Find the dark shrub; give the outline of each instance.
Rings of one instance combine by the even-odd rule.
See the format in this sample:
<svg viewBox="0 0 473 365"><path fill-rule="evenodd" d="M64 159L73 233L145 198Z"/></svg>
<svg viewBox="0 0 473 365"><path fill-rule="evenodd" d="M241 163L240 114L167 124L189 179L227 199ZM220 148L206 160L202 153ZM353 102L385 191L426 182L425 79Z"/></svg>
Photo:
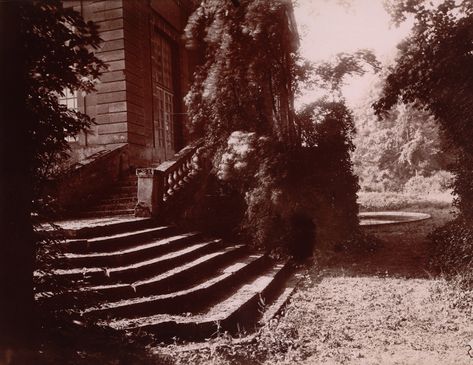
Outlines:
<svg viewBox="0 0 473 365"><path fill-rule="evenodd" d="M450 278L460 274L465 274L473 272L473 225L465 219L458 218L432 232L429 237L432 243L432 256L431 263L433 268L445 274ZM469 285L473 285L473 281L470 281Z"/></svg>

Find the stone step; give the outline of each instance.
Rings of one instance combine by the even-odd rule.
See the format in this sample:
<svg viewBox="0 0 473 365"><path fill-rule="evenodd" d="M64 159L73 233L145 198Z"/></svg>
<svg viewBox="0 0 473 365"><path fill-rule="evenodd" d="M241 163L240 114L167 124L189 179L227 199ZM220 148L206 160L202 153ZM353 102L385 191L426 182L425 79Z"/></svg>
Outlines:
<svg viewBox="0 0 473 365"><path fill-rule="evenodd" d="M290 267L287 262L282 264L275 264L251 281L243 285L228 297L210 308L206 312L194 315L178 315L160 314L130 319L114 319L110 321L105 320L99 323L119 330L125 330L137 332L150 332L158 339L166 341L174 338L200 340L211 337L221 331L227 331L232 334L246 330L251 330L261 316L259 309L267 301L267 297L273 297L280 289L290 270Z"/></svg>
<svg viewBox="0 0 473 365"><path fill-rule="evenodd" d="M100 199L100 204L116 204L131 203L136 204L137 200L137 197L135 196L126 196L122 197L118 196L119 197L110 196L106 196L108 197L101 200Z"/></svg>
<svg viewBox="0 0 473 365"><path fill-rule="evenodd" d="M116 193L120 194L121 193L126 193L132 195L136 195L137 193L137 186L130 186L125 185L125 186L115 186L111 192L112 195Z"/></svg>
<svg viewBox="0 0 473 365"><path fill-rule="evenodd" d="M153 219L149 218L139 218L131 216L116 216L114 217L104 218L78 219L57 221L52 224L48 223L41 224L40 229L41 230L62 239L84 239L107 235L133 231L157 226L157 222ZM61 228L58 231L57 227Z"/></svg>
<svg viewBox="0 0 473 365"><path fill-rule="evenodd" d="M73 290L60 293L56 295L39 295L40 300L52 307L59 308L57 307L69 308L72 306L77 306L78 301L84 307L90 306L108 300L117 300L141 296L168 293L185 289L205 281L207 277L214 275L219 271L222 266L241 257L248 252L245 245L222 247L220 250L203 255L192 261L183 264L147 279L130 283L118 283L94 286L86 286Z"/></svg>
<svg viewBox="0 0 473 365"><path fill-rule="evenodd" d="M117 210L95 211L94 210L88 211L83 211L75 213L75 216L79 218L85 218L106 217L110 217L122 215L127 215L131 217L134 213L134 209L123 209L121 210Z"/></svg>
<svg viewBox="0 0 473 365"><path fill-rule="evenodd" d="M125 177L120 179L117 183L120 184L135 184L137 183L138 179L136 175L132 175L134 176Z"/></svg>
<svg viewBox="0 0 473 365"><path fill-rule="evenodd" d="M77 239L67 240L64 245L67 252L76 254L95 253L107 253L136 246L145 241L166 236L174 233L176 229L170 226L152 226L152 227L108 235L84 239Z"/></svg>
<svg viewBox="0 0 473 365"><path fill-rule="evenodd" d="M200 236L196 233L186 233L163 238L131 247L118 250L102 252L95 252L82 254L72 253L66 253L62 259L57 265L62 268L68 267L70 268L77 267L87 268L94 267L111 267L139 262L147 258L175 251L183 247Z"/></svg>
<svg viewBox="0 0 473 365"><path fill-rule="evenodd" d="M165 341L175 338L197 340L209 337L221 330L234 334L241 330L251 330L262 317L262 306L269 304L269 316L273 315L287 299L295 286L289 282L289 289L282 286L292 272L287 262L278 265L262 254L249 255L247 245L237 245L206 237L194 232L181 233L175 227L158 225L157 221L150 219L139 219L129 216L109 216L122 213L122 205L131 203L137 196L123 197L124 192L107 195L86 213L96 216L92 219L83 219L63 224L65 234L68 238L63 244L63 257L54 262L55 269L46 275L56 276L57 282L64 284L65 291L53 294L45 287L44 292L36 294L36 299L53 310L66 310L71 313L82 314L89 320L120 330L146 331ZM93 211L99 209L107 213L107 217L98 218Z"/></svg>
<svg viewBox="0 0 473 365"><path fill-rule="evenodd" d="M129 210L133 210L136 204L135 202L131 201L126 202L110 203L104 203L100 201L96 204L90 206L86 211L113 211L111 212L118 211Z"/></svg>
<svg viewBox="0 0 473 365"><path fill-rule="evenodd" d="M135 172L132 172L134 173L121 177L119 181L120 183L125 182L137 182L138 178Z"/></svg>
<svg viewBox="0 0 473 365"><path fill-rule="evenodd" d="M220 239L213 239L202 242L193 244L179 250L154 258L131 265L114 268L109 271L109 277L113 280L129 283L133 281L147 279L195 259L207 253L214 252L224 245Z"/></svg>
<svg viewBox="0 0 473 365"><path fill-rule="evenodd" d="M55 269L52 274L64 280L69 280L71 281L83 279L92 284L98 284L113 281L132 283L133 281L146 279L189 261L194 259L217 248L221 240L213 240L196 243L182 249L133 264L115 267L96 267L84 268L62 269Z"/></svg>
<svg viewBox="0 0 473 365"><path fill-rule="evenodd" d="M116 193L125 191L126 192L136 192L137 190L138 185L137 182L133 182L135 183L118 183L116 184L110 189L109 194L114 194Z"/></svg>
<svg viewBox="0 0 473 365"><path fill-rule="evenodd" d="M197 313L215 302L220 298L227 295L234 287L243 282L250 276L263 270L267 265L268 261L264 255L249 255L220 269L217 274L203 282L195 285L190 288L166 294L148 296L105 303L99 307L88 308L83 312L89 317L97 318L100 317L114 317L129 318L152 315L160 313L175 314L186 312Z"/></svg>
<svg viewBox="0 0 473 365"><path fill-rule="evenodd" d="M298 284L299 284L303 277L301 273L294 269L295 270L290 270L288 277L284 282L279 291L277 291L270 302L266 303L263 313L258 323L259 325L263 325L273 318L284 306L288 301L294 292Z"/></svg>
<svg viewBox="0 0 473 365"><path fill-rule="evenodd" d="M133 199L137 199L137 191L128 191L130 192L125 191L119 192L121 191L112 191L107 194L100 197L100 201L107 199L119 199L124 198Z"/></svg>

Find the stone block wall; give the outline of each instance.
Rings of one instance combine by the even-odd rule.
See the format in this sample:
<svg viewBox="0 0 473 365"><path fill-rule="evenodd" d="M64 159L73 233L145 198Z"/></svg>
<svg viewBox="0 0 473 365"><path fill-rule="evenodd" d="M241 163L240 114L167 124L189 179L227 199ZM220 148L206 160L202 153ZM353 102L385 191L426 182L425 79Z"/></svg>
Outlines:
<svg viewBox="0 0 473 365"><path fill-rule="evenodd" d="M80 135L72 145L74 161L78 161L102 149L111 149L119 144L128 143L130 164L137 167L161 162L185 145L187 134L184 128L185 111L183 97L188 90L195 61L192 55L185 50L182 38L182 32L191 11L189 1L173 0L104 0L100 1L84 0L64 1L64 6L72 7L83 15L84 19L94 21L99 27L100 36L104 41L95 54L108 64L108 69L103 73L97 86L97 92L86 95L78 95L78 104L81 110L95 119L96 125L92 126L90 133ZM173 125L174 129L172 145L165 148L158 148L155 137L156 119L153 96L153 80L152 75L153 61L151 57L151 42L154 32L161 32L173 42L173 74L174 90Z"/></svg>
<svg viewBox="0 0 473 365"><path fill-rule="evenodd" d="M112 148L98 152L91 156L74 165L59 179L50 184L48 193L55 197L58 208L71 214L87 206L117 182L125 171L129 170L128 151L128 144L118 144Z"/></svg>

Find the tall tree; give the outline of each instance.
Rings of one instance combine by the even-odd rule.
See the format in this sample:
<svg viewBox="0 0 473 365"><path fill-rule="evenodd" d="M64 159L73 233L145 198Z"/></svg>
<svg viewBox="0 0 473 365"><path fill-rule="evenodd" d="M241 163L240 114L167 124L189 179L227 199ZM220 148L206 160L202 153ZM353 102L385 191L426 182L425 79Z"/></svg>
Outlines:
<svg viewBox="0 0 473 365"><path fill-rule="evenodd" d="M375 105L378 114L382 114L390 110L400 100L405 103L411 103L421 109L427 109L439 122L448 142L458 148L458 157L454 172L456 176L454 187L457 197L457 204L463 216L473 220L473 206L471 202L473 195L473 145L471 141L473 137L473 31L473 3L468 0L445 0L439 3L415 0L410 2L406 0L399 3L392 2L395 16L401 21L407 12L414 14L415 20L412 34L399 45L399 55L387 78L382 97Z"/></svg>
<svg viewBox="0 0 473 365"><path fill-rule="evenodd" d="M64 8L60 0L36 0L29 2L0 2L2 61L2 95L1 168L2 186L1 219L5 229L1 239L1 255L0 344L2 348L18 349L32 344L34 329L33 300L33 278L35 247L31 215L35 208L32 202L37 202L37 189L57 164L67 158L68 145L66 138L86 129L92 121L87 116L60 104L58 99L67 88L72 92L87 92L93 89L94 82L105 65L93 55L93 49L99 46L100 39L95 25L84 21L78 12Z"/></svg>
<svg viewBox="0 0 473 365"><path fill-rule="evenodd" d="M31 177L29 167L31 163L31 151L28 142L28 128L30 121L24 106L26 91L24 70L26 66L26 49L22 46L23 38L20 29L20 8L12 2L2 2L0 10L0 33L2 37L0 44L1 50L0 65L1 79L0 83L1 95L0 111L2 120L0 137L1 159L0 172L1 186L0 219L2 227L1 238L0 267L0 356L4 357L9 350L30 345L32 341L30 327L33 320L33 290L32 283L33 261L33 233L30 221L31 203Z"/></svg>
<svg viewBox="0 0 473 365"><path fill-rule="evenodd" d="M357 133L354 141L356 148L353 154L353 159L356 173L360 176L361 187L367 190L379 191L384 190L402 190L406 182L414 176L428 177L443 169L447 168L451 154L443 149L442 138L437 121L428 111L420 110L411 104L406 105L399 103L392 107L390 111L380 119L375 115L372 105L379 97L382 90L383 82L377 81L372 87L362 102L354 109L355 123Z"/></svg>

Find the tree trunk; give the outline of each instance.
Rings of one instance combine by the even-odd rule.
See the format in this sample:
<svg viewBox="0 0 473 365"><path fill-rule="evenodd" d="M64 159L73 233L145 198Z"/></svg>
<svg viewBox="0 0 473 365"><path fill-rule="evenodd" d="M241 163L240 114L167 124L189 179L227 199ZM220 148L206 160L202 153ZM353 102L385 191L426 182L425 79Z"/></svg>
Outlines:
<svg viewBox="0 0 473 365"><path fill-rule="evenodd" d="M33 310L34 306L33 287L34 239L31 221L31 198L32 184L30 176L31 151L28 132L31 121L25 108L26 90L25 50L21 27L20 16L21 2L17 1L0 2L0 122L0 219L2 231L0 235L0 363L28 364L34 337L34 319Z"/></svg>

